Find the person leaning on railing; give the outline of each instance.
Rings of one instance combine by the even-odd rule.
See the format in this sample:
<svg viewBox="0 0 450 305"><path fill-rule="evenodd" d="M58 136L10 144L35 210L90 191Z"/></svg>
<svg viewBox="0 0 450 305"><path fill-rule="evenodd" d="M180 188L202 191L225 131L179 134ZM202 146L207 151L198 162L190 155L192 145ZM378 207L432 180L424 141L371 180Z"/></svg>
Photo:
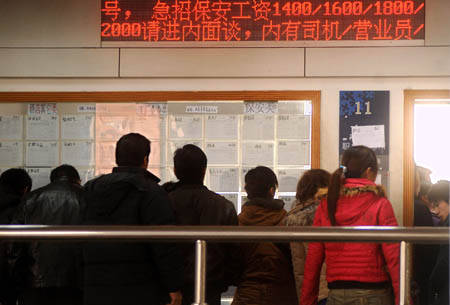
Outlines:
<svg viewBox="0 0 450 305"><path fill-rule="evenodd" d="M349 243L311 242L308 247L301 298L301 305L311 305L316 304L321 267L325 259L327 266L327 277L329 292L327 303L335 305L351 304L365 300L366 304L377 304L390 305L394 304L391 285L395 293L395 304L399 303L399 243ZM364 146L354 146L344 152L341 167L333 173L330 182L327 199L323 200L316 213L313 226L397 226L397 224L391 204L387 198L382 187L375 184L378 169L377 158L374 151Z"/></svg>

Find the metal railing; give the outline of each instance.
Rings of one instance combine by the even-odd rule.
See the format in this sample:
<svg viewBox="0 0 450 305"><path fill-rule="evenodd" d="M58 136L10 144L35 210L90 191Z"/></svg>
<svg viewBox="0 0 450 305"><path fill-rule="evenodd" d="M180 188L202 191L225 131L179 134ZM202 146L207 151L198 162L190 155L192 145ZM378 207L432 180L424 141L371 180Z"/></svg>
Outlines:
<svg viewBox="0 0 450 305"><path fill-rule="evenodd" d="M215 242L282 242L305 241L360 242L400 242L400 305L409 304L408 286L409 282L409 271L408 264L409 250L408 243L448 244L450 240L449 228L433 228L377 227L247 227L227 226L221 227L183 226L0 226L0 241L31 241L35 240L58 241L135 241L196 242L195 294L194 305L205 305L206 257L206 241Z"/></svg>

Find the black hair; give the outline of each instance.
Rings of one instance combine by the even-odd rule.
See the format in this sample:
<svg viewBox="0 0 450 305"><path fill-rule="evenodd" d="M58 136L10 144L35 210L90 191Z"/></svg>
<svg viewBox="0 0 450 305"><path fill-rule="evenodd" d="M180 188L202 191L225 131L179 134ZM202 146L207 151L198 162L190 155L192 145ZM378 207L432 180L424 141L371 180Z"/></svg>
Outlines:
<svg viewBox="0 0 450 305"><path fill-rule="evenodd" d="M256 198L270 198L269 190L273 187L274 188L278 188L278 181L276 176L274 172L270 168L263 166L258 166L250 170L249 170L245 176L245 189L247 193L249 199Z"/></svg>
<svg viewBox="0 0 450 305"><path fill-rule="evenodd" d="M416 166L416 169L420 183L420 188L418 193L418 197L421 198L424 196L428 196L427 195L431 188L432 184L430 180L430 178L431 170L428 169L420 166Z"/></svg>
<svg viewBox="0 0 450 305"><path fill-rule="evenodd" d="M150 141L144 136L140 134L136 133L130 133L121 137L117 143L115 152L116 162L117 166L139 167L143 165L145 157L149 157L151 149L150 145Z"/></svg>
<svg viewBox="0 0 450 305"><path fill-rule="evenodd" d="M432 185L430 190L428 194L428 198L431 203L436 203L440 201L445 201L448 205L449 203L449 192L450 192L449 188L449 184L450 182L446 180L441 180L434 184Z"/></svg>
<svg viewBox="0 0 450 305"><path fill-rule="evenodd" d="M12 168L3 172L0 177L0 184L5 191L21 196L27 191L30 191L32 188L32 180L28 173L24 169L16 168Z"/></svg>
<svg viewBox="0 0 450 305"><path fill-rule="evenodd" d="M297 185L296 198L300 203L303 203L315 196L319 188L323 188L328 187L330 178L331 177L330 173L322 169L312 169L305 172L300 179Z"/></svg>
<svg viewBox="0 0 450 305"><path fill-rule="evenodd" d="M81 180L80 176L78 172L74 167L70 165L64 164L52 170L50 176L50 180L52 183L60 179L65 179L73 183L77 183Z"/></svg>
<svg viewBox="0 0 450 305"><path fill-rule="evenodd" d="M334 171L331 177L328 192L327 204L328 208L328 214L330 221L333 226L336 225L335 215L337 204L340 194L343 178L360 178L367 169L371 168L372 172L376 175L378 171L378 164L375 152L371 149L365 146L353 146L345 151L342 157L341 166L345 166L345 170L341 167Z"/></svg>
<svg viewBox="0 0 450 305"><path fill-rule="evenodd" d="M174 159L175 174L179 181L183 183L192 184L203 184L204 177L207 165L207 158L204 152L198 147L192 144L188 144L180 148L175 151L173 161Z"/></svg>

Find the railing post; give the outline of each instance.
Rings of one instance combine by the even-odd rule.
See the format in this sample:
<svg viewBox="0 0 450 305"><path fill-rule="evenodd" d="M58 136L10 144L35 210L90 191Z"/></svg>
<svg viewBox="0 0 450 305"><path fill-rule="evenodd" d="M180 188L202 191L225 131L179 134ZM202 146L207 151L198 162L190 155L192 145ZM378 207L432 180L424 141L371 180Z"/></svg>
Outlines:
<svg viewBox="0 0 450 305"><path fill-rule="evenodd" d="M410 268L409 264L410 258L410 245L406 242L402 240L400 247L400 301L400 305L410 305Z"/></svg>
<svg viewBox="0 0 450 305"><path fill-rule="evenodd" d="M205 297L206 275L206 242L203 240L196 240L196 250L195 273L195 280L194 303L191 305L208 305L205 301Z"/></svg>

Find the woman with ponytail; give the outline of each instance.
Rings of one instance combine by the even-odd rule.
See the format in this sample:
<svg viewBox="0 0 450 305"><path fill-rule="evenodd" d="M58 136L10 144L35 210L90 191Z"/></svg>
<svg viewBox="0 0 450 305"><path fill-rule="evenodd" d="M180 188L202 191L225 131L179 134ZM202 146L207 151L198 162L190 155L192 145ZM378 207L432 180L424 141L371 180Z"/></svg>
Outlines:
<svg viewBox="0 0 450 305"><path fill-rule="evenodd" d="M394 296L396 305L399 301L399 243L378 243L312 242L308 247L300 305L317 305L317 298L321 268L325 259L327 266L327 279L329 291L327 305L365 304L369 305L373 304L394 305ZM345 151L342 160L341 166L332 174L328 190L328 197L322 201L317 210L314 220L313 226L396 226L397 224L391 204L387 198L383 188L374 183L378 169L377 158L373 150L364 146L354 146Z"/></svg>

